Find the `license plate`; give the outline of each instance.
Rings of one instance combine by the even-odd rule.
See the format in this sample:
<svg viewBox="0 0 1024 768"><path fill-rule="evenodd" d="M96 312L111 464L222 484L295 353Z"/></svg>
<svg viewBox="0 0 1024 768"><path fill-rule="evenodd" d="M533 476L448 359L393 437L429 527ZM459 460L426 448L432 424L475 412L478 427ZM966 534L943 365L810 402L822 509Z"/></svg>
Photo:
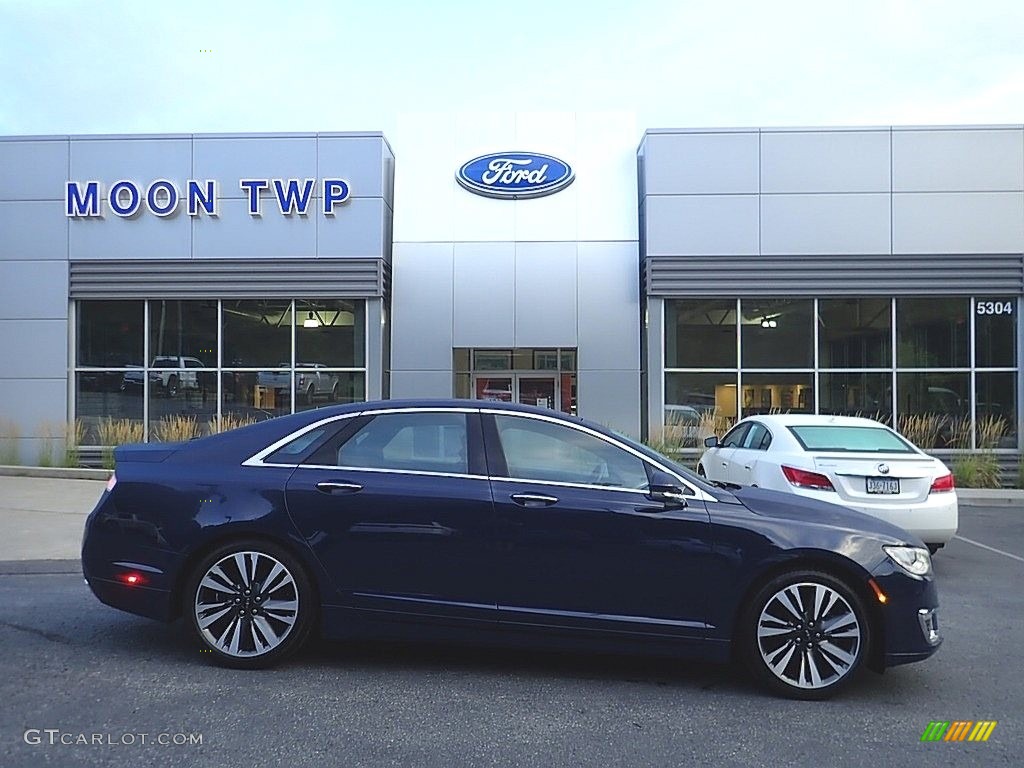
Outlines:
<svg viewBox="0 0 1024 768"><path fill-rule="evenodd" d="M866 480L866 490L868 494L900 494L900 482L898 478L868 477Z"/></svg>

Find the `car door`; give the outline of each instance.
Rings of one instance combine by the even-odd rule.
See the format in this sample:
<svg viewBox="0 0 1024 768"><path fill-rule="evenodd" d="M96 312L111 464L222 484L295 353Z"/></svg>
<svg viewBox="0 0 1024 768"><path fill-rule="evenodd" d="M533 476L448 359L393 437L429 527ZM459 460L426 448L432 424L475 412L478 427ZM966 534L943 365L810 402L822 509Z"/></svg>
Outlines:
<svg viewBox="0 0 1024 768"><path fill-rule="evenodd" d="M508 412L483 412L483 424L495 503L498 551L494 561L500 622L514 625L569 628L577 631L658 634L700 639L705 633L705 594L702 576L711 552L706 505L694 495L686 506L670 507L649 498L647 462L637 454L595 432L559 420Z"/></svg>
<svg viewBox="0 0 1024 768"><path fill-rule="evenodd" d="M723 438L718 447L711 449L705 464L705 470L709 480L733 483L739 483L734 461L736 451L742 443L751 423L744 421L733 427Z"/></svg>
<svg viewBox="0 0 1024 768"><path fill-rule="evenodd" d="M733 451L731 459L731 474L734 479L729 481L741 485L753 485L758 461L764 456L764 452L771 443L771 433L765 425L754 420L750 425L739 444Z"/></svg>
<svg viewBox="0 0 1024 768"><path fill-rule="evenodd" d="M473 410L401 409L356 419L304 460L288 481L286 493L289 513L337 588L332 603L392 615L492 623L497 618L491 581L494 516L489 484L485 472L478 414Z"/></svg>

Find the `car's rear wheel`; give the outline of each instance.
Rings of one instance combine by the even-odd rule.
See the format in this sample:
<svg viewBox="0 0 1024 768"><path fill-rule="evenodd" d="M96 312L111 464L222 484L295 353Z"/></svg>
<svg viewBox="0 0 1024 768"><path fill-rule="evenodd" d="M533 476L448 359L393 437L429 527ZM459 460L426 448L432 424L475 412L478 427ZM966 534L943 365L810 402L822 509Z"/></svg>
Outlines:
<svg viewBox="0 0 1024 768"><path fill-rule="evenodd" d="M268 542L249 540L222 546L202 559L193 570L185 592L185 614L190 617L192 629L205 650L210 651L213 659L224 666L253 669L272 666L298 650L308 638L316 609L312 586L301 564L286 550Z"/></svg>
<svg viewBox="0 0 1024 768"><path fill-rule="evenodd" d="M944 544L926 544L929 551L930 555L934 555L941 549L946 545Z"/></svg>
<svg viewBox="0 0 1024 768"><path fill-rule="evenodd" d="M172 398L177 396L179 384L178 375L172 374L169 378L166 387L166 392L167 396Z"/></svg>
<svg viewBox="0 0 1024 768"><path fill-rule="evenodd" d="M311 384L307 389L306 394L306 400L307 404L313 404L315 401L315 385Z"/></svg>
<svg viewBox="0 0 1024 768"><path fill-rule="evenodd" d="M746 606L739 630L740 651L747 665L757 679L776 693L795 699L822 699L833 695L851 682L862 666L870 646L871 636L868 616L862 601L845 583L826 573L808 570L789 573L773 579L762 587Z"/></svg>

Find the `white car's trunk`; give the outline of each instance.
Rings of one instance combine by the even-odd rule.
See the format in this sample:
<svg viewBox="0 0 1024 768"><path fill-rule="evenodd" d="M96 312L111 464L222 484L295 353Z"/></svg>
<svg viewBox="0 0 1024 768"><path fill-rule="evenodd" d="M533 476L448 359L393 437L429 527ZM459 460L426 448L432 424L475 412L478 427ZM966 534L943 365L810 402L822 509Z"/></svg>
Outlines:
<svg viewBox="0 0 1024 768"><path fill-rule="evenodd" d="M927 499L936 471L936 463L932 458L902 454L824 454L814 454L815 467L819 472L828 476L841 499L863 504L877 503L882 504L895 502L904 503L922 502ZM869 480L873 492L868 492ZM887 468L884 473L880 467Z"/></svg>

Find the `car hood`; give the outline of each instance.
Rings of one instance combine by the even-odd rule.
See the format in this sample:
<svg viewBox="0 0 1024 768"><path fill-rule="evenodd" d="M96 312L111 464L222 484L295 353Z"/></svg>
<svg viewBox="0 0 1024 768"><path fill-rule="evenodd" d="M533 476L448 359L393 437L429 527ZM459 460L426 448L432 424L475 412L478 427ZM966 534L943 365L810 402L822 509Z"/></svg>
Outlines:
<svg viewBox="0 0 1024 768"><path fill-rule="evenodd" d="M838 505L783 492L754 487L742 487L731 490L735 497L748 509L757 515L801 523L821 525L867 534L894 544L908 543L923 547L923 543L916 537L905 530L884 520Z"/></svg>

